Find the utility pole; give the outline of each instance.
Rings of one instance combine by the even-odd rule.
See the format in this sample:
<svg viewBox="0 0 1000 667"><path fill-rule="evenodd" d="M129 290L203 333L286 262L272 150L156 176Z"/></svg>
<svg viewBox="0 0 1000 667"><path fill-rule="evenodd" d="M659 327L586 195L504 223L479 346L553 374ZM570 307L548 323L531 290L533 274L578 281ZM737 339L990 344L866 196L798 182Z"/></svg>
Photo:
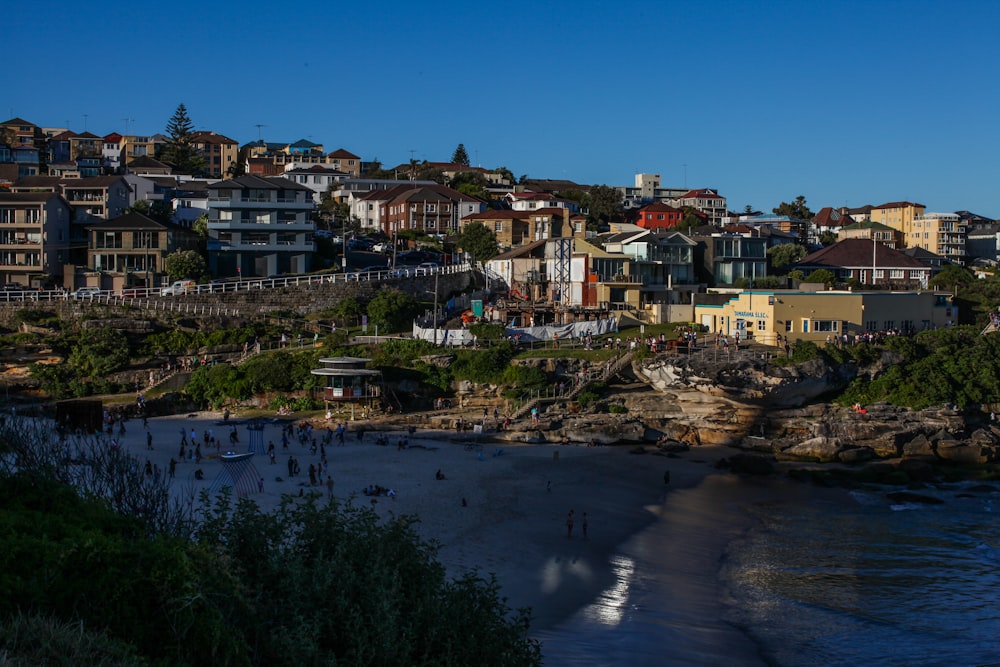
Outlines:
<svg viewBox="0 0 1000 667"><path fill-rule="evenodd" d="M438 288L439 270L435 268L434 307L433 323L434 329L434 346L436 347L438 343Z"/></svg>

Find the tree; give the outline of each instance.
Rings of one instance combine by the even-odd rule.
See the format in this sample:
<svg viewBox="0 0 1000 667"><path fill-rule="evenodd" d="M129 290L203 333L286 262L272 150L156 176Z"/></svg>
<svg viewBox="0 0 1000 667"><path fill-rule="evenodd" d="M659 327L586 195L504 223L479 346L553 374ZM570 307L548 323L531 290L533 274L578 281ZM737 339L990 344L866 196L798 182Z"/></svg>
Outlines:
<svg viewBox="0 0 1000 667"><path fill-rule="evenodd" d="M955 264L947 264L928 282L929 286L935 288L957 290L959 287L963 287L975 282L975 278L969 270Z"/></svg>
<svg viewBox="0 0 1000 667"><path fill-rule="evenodd" d="M395 178L393 172L385 170L380 160L377 157L368 163L364 163L364 171L363 173L365 178L389 180Z"/></svg>
<svg viewBox="0 0 1000 667"><path fill-rule="evenodd" d="M93 329L86 329L82 331L68 359L69 364L83 376L93 378L98 378L106 376L125 367L129 362L129 351L128 342L124 334L118 330L107 327Z"/></svg>
<svg viewBox="0 0 1000 667"><path fill-rule="evenodd" d="M617 188L605 185L596 185L590 189L587 203L589 208L588 227L596 227L607 224L612 220L618 220L622 218L624 210L622 204L623 195Z"/></svg>
<svg viewBox="0 0 1000 667"><path fill-rule="evenodd" d="M177 108L167 124L166 129L168 136L167 142L157 158L172 165L178 170L185 173L199 174L204 171L206 164L204 157L192 144L193 126L185 106L182 102Z"/></svg>
<svg viewBox="0 0 1000 667"><path fill-rule="evenodd" d="M138 200L125 211L128 212L137 212L157 221L163 223L168 223L172 222L174 212L170 204L161 200L152 202L144 200Z"/></svg>
<svg viewBox="0 0 1000 667"><path fill-rule="evenodd" d="M806 200L804 196L800 195L791 203L782 202L779 206L773 209L773 214L787 216L794 219L806 220L810 220L814 217L814 213L810 210L806 204Z"/></svg>
<svg viewBox="0 0 1000 667"><path fill-rule="evenodd" d="M225 174L230 178L237 178L245 175L246 171L245 163L239 160L237 160L229 164Z"/></svg>
<svg viewBox="0 0 1000 667"><path fill-rule="evenodd" d="M508 185L512 185L516 182L516 178L511 170L504 166L502 166L492 170L496 173L501 175Z"/></svg>
<svg viewBox="0 0 1000 667"><path fill-rule="evenodd" d="M412 296L397 289L383 289L378 292L368 305L367 310L371 323L385 331L403 331L409 327L417 310L417 303Z"/></svg>
<svg viewBox="0 0 1000 667"><path fill-rule="evenodd" d="M768 249L767 253L770 259L771 265L774 269L779 269L794 264L807 255L807 248L798 244L781 244Z"/></svg>
<svg viewBox="0 0 1000 667"><path fill-rule="evenodd" d="M208 215L203 213L192 222L192 229L203 239L207 239L208 235L208 222L209 220Z"/></svg>
<svg viewBox="0 0 1000 667"><path fill-rule="evenodd" d="M757 213L753 207L749 204L747 204L744 208L743 214L746 215L756 215Z"/></svg>
<svg viewBox="0 0 1000 667"><path fill-rule="evenodd" d="M486 226L479 222L470 222L459 236L458 245L466 252L472 256L473 261L486 261L499 254L499 248L496 236Z"/></svg>
<svg viewBox="0 0 1000 667"><path fill-rule="evenodd" d="M199 279L207 274L207 266L204 257L195 250L179 250L164 258L164 268L170 280L193 279Z"/></svg>
<svg viewBox="0 0 1000 667"><path fill-rule="evenodd" d="M459 143L452 156L451 162L455 164L460 164L466 166L470 166L470 160L463 143Z"/></svg>
<svg viewBox="0 0 1000 667"><path fill-rule="evenodd" d="M456 173L449 186L460 192L486 200L490 198L485 188L490 184L481 173L473 171L465 171Z"/></svg>
<svg viewBox="0 0 1000 667"><path fill-rule="evenodd" d="M833 245L838 241L838 237L836 233L829 230L827 230L822 232L819 236L819 242L824 246Z"/></svg>
<svg viewBox="0 0 1000 667"><path fill-rule="evenodd" d="M816 269L807 276L804 280L804 282L811 283L818 283L830 286L836 281L836 277L832 271L825 269Z"/></svg>

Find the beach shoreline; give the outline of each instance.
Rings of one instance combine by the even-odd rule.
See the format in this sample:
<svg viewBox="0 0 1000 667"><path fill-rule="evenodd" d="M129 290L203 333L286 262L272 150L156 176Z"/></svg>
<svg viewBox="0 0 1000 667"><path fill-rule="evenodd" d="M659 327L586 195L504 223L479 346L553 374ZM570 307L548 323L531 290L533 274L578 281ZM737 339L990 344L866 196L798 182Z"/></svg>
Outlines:
<svg viewBox="0 0 1000 667"><path fill-rule="evenodd" d="M672 511L671 494L696 487L716 472L715 463L732 452L722 447L697 448L678 455L654 454L655 448L630 445L591 447L576 445L477 442L472 436L426 430L368 431L358 438L364 422L349 422L342 447L336 439L325 448L335 499L369 506L381 517L409 514L419 519L414 527L419 536L438 544L438 559L453 577L468 571L495 576L510 608L532 608L532 633L543 633L565 621L618 584L613 561L624 545ZM192 429L200 442L208 432L223 443L219 451L246 452L250 433L244 420L224 421L220 413L201 412L183 416L154 417L147 421L153 449L147 449L146 430L139 419L128 420L120 445L143 466L147 459L165 475L172 459L178 461L170 489L181 498L191 498L212 488L223 468L214 448L204 447L202 463L179 459L182 428L190 441ZM293 438L286 450L282 446L282 427L289 421L265 420L260 442L276 444L275 464L266 455L256 454L252 460L262 480L263 491L248 495L264 511L274 510L285 497L310 493L329 494L325 484L309 485L308 464L319 465L320 455ZM393 496L366 497L362 490L371 484L393 490ZM299 460L301 472L293 478L286 473L289 455ZM566 517L572 509L575 517L572 537L567 536ZM229 446L229 432L235 424L240 443ZM588 513L587 539L582 534L582 513ZM375 445L375 435L386 435L389 445ZM325 429L321 426L312 433L321 442ZM407 449L397 446L402 438L409 440ZM203 471L203 480L194 479L197 468Z"/></svg>

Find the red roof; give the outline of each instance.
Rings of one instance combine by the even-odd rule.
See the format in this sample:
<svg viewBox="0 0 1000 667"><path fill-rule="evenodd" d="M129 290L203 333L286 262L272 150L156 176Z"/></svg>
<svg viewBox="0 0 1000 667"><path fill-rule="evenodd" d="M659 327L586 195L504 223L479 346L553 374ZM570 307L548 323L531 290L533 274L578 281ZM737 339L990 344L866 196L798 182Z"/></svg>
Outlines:
<svg viewBox="0 0 1000 667"><path fill-rule="evenodd" d="M891 209L911 207L925 208L923 204L913 203L906 201L899 201L897 202L891 202L882 204L878 206L872 207L875 209Z"/></svg>
<svg viewBox="0 0 1000 667"><path fill-rule="evenodd" d="M677 208L661 202L655 202L639 209L640 213L652 212L679 213L677 214L683 213L682 209Z"/></svg>

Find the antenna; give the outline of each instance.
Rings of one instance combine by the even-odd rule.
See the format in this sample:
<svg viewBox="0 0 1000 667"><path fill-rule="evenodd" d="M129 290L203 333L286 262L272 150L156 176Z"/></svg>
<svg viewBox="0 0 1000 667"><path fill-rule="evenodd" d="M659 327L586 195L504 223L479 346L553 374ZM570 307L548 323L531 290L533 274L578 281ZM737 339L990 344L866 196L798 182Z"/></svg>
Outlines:
<svg viewBox="0 0 1000 667"><path fill-rule="evenodd" d="M268 126L265 124L256 124L255 126L258 130L258 142L262 141L261 129Z"/></svg>

